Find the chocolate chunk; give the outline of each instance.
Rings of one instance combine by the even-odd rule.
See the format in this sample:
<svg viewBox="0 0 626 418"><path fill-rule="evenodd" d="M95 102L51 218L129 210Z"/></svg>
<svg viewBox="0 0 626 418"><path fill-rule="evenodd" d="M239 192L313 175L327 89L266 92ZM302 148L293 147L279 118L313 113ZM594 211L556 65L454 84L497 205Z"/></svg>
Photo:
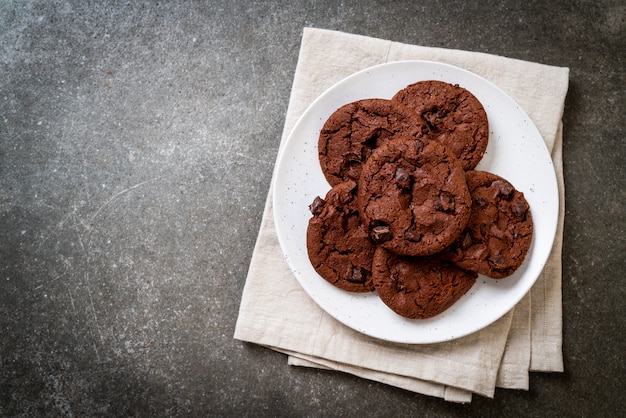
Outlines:
<svg viewBox="0 0 626 418"><path fill-rule="evenodd" d="M345 278L348 281L354 283L361 283L365 282L366 276L361 269L356 267L352 267L348 272L348 273Z"/></svg>
<svg viewBox="0 0 626 418"><path fill-rule="evenodd" d="M480 208L484 208L487 204L486 200L485 200L481 198L476 198L475 200L474 198L474 203L480 207Z"/></svg>
<svg viewBox="0 0 626 418"><path fill-rule="evenodd" d="M453 197L447 193L443 192L439 194L439 196L434 206L437 210L445 212L453 212L455 209L455 202Z"/></svg>
<svg viewBox="0 0 626 418"><path fill-rule="evenodd" d="M392 234L389 226L385 225L377 225L372 228L370 235L372 240L376 243L384 242L392 238Z"/></svg>
<svg viewBox="0 0 626 418"><path fill-rule="evenodd" d="M422 240L423 235L416 230L416 226L413 224L404 234L405 238L412 242L418 242Z"/></svg>
<svg viewBox="0 0 626 418"><path fill-rule="evenodd" d="M505 234L503 230L496 224L491 224L489 231L489 235L496 238L501 239L503 239Z"/></svg>
<svg viewBox="0 0 626 418"><path fill-rule="evenodd" d="M502 254L497 254L490 256L488 259L489 263L493 265L493 266L497 268L499 266L504 264L506 260Z"/></svg>
<svg viewBox="0 0 626 418"><path fill-rule="evenodd" d="M517 199L514 204L511 205L511 210L515 216L518 220L523 221L526 219L526 213L528 209L528 207L527 203L519 199Z"/></svg>
<svg viewBox="0 0 626 418"><path fill-rule="evenodd" d="M476 244L478 245L473 245L469 250L468 248L467 254L472 258L476 260L484 260L487 258L489 251L489 247L485 244Z"/></svg>
<svg viewBox="0 0 626 418"><path fill-rule="evenodd" d="M438 125L442 125L441 119L445 118L449 112L446 109L434 107L430 111L422 113L422 117L428 125L432 130L436 130Z"/></svg>
<svg viewBox="0 0 626 418"><path fill-rule="evenodd" d="M507 199L509 198L514 190L514 189L512 185L506 181L502 180L496 180L491 183L491 187L493 187L497 189L500 195L501 195Z"/></svg>
<svg viewBox="0 0 626 418"><path fill-rule="evenodd" d="M323 206L325 202L323 199L318 196L317 196L309 207L311 213L315 216L320 214L323 208Z"/></svg>
<svg viewBox="0 0 626 418"><path fill-rule="evenodd" d="M348 154L342 163L342 170L347 179L357 180L360 174L362 163L360 157L355 154Z"/></svg>
<svg viewBox="0 0 626 418"><path fill-rule="evenodd" d="M395 180L397 184L400 189L410 189L411 185L411 178L409 172L405 167L399 166L396 170L395 176Z"/></svg>

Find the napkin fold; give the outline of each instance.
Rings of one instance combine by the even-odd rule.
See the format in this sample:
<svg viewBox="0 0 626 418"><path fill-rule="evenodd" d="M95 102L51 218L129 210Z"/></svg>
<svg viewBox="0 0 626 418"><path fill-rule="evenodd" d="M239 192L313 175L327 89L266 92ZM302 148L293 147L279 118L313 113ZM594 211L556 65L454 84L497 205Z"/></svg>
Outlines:
<svg viewBox="0 0 626 418"><path fill-rule="evenodd" d="M528 294L508 313L486 328L465 337L443 343L418 345L392 343L372 338L348 328L323 311L302 289L286 263L276 235L272 209L272 185L270 188L242 296L234 337L239 340L259 344L288 355L288 365L336 370L454 402L470 402L473 393L493 398L496 387L528 390L529 371L558 372L563 370L562 354L561 253L564 210L564 190L562 166L562 116L568 85L569 69L474 52L417 46L329 30L305 28L303 34L282 137L281 147L297 120L313 100L338 81L364 68L383 63L402 60L428 60L451 64L471 71L489 80L511 96L526 112L536 125L551 153L558 181L560 197L559 218L555 242L544 270Z"/></svg>

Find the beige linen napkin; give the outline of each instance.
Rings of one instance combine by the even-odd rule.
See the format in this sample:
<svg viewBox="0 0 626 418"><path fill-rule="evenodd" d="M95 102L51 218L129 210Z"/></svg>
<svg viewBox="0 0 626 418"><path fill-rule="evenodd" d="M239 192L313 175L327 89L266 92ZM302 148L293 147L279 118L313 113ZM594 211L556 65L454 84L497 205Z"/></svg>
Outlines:
<svg viewBox="0 0 626 418"><path fill-rule="evenodd" d="M327 314L309 298L290 271L277 240L272 211L272 187L269 192L243 293L234 338L258 344L288 354L288 364L344 371L354 375L455 402L470 402L473 393L493 398L495 388L528 389L528 371L562 371L561 336L561 250L564 203L561 152L562 140L561 119L568 82L568 69L543 65L481 53L416 46L334 31L305 28L282 137L283 142L300 116L311 102L336 82L364 68L387 62L412 59L439 61L465 68L491 81L515 99L535 123L552 154L560 189L560 214L556 240L546 267L532 289L513 310L486 328L463 338L438 344L416 345L390 343L363 335L343 325Z"/></svg>

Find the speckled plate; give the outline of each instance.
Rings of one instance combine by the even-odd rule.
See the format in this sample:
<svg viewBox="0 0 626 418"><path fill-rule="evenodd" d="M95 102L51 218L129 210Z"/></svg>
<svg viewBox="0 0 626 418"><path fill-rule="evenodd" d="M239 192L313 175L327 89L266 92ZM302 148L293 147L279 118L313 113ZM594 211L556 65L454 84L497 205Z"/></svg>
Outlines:
<svg viewBox="0 0 626 418"><path fill-rule="evenodd" d="M446 64L424 61L402 61L384 64L360 71L337 83L314 101L303 114L280 151L274 177L273 209L278 238L287 261L299 283L313 300L326 312L347 326L367 335L387 341L415 344L436 343L455 339L475 332L489 325L507 313L529 290L541 272L552 248L558 217L558 192L555 172L549 152L535 125L514 100L490 82L468 71ZM320 168L317 146L319 133L326 119L340 106L364 98L391 98L397 91L414 82L432 79L440 80L459 85L471 91L481 102L486 110L490 126L489 143L484 157L476 168L503 176L524 194L530 205L535 229L531 248L524 262L514 275L499 281L480 276L470 291L444 313L426 320L410 320L397 315L381 302L376 293L360 294L349 293L336 288L321 278L314 270L308 258L306 247L306 233L308 221L311 216L308 207L316 196L323 197L330 188Z"/></svg>

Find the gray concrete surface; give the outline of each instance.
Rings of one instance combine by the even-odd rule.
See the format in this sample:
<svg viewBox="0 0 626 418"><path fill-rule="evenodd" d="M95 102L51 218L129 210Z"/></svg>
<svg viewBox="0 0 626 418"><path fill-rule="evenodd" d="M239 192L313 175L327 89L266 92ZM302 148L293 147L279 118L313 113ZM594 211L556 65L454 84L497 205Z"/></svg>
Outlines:
<svg viewBox="0 0 626 418"><path fill-rule="evenodd" d="M0 12L0 416L512 416L616 416L624 413L625 365L624 286L626 243L626 134L624 130L626 6L623 1L428 2L234 1L2 1ZM480 51L571 68L571 78L565 113L564 163L567 188L563 284L565 373L532 375L529 392L498 390L493 400L476 396L471 405L457 405L339 373L288 367L284 355L232 339L237 311L277 151L304 26L334 29L415 44Z"/></svg>

